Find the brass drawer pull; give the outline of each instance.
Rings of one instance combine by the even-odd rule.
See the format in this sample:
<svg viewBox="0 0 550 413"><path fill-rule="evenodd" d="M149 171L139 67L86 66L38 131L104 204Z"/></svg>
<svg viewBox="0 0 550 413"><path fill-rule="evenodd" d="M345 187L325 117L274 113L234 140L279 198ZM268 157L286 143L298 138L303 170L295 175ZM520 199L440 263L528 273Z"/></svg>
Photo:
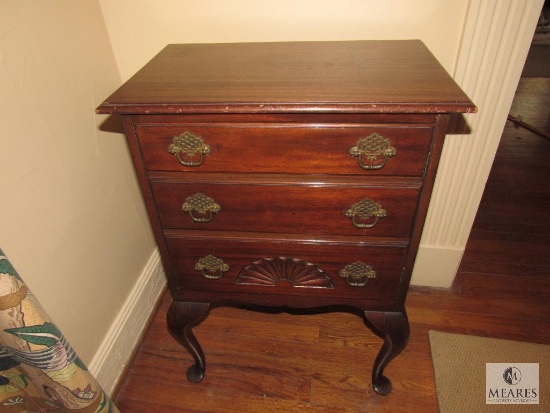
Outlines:
<svg viewBox="0 0 550 413"><path fill-rule="evenodd" d="M346 267L340 271L340 276L346 279L348 285L355 287L362 287L366 285L370 279L376 278L376 271L373 270L371 266L359 261L352 264L346 265Z"/></svg>
<svg viewBox="0 0 550 413"><path fill-rule="evenodd" d="M185 131L184 133L173 138L173 142L169 145L168 150L169 153L176 156L180 164L191 167L200 166L203 162L204 156L209 154L211 150L210 146L204 143L200 137L194 135L188 131ZM183 159L181 155L183 153L185 155Z"/></svg>
<svg viewBox="0 0 550 413"><path fill-rule="evenodd" d="M205 278L210 279L216 280L222 278L223 274L229 270L229 266L220 259L212 255L208 255L199 259L195 266L195 270L200 271Z"/></svg>
<svg viewBox="0 0 550 413"><path fill-rule="evenodd" d="M351 148L349 152L352 156L357 157L360 167L366 170L377 170L383 168L389 158L396 155L396 149L392 147L390 141L377 133L373 133L367 137L359 139L356 146ZM364 158L369 162L365 163Z"/></svg>
<svg viewBox="0 0 550 413"><path fill-rule="evenodd" d="M207 196L202 193L197 193L188 197L182 206L182 210L189 215L194 222L203 223L207 223L211 221L217 213L221 210L221 206L215 202L213 198Z"/></svg>
<svg viewBox="0 0 550 413"><path fill-rule="evenodd" d="M364 199L352 205L351 208L344 212L345 215L352 220L354 226L361 229L372 228L378 223L379 219L386 216L386 210L382 208L380 204L368 198L364 198Z"/></svg>

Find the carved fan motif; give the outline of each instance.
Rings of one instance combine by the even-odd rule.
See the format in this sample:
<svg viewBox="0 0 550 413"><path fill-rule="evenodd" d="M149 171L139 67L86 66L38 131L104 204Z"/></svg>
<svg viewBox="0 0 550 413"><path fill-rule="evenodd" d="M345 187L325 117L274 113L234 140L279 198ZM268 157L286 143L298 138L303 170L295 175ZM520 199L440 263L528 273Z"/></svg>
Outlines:
<svg viewBox="0 0 550 413"><path fill-rule="evenodd" d="M308 262L294 258L289 258L279 257L277 258L266 258L255 262L249 265L242 270L236 280L236 284L274 286L284 280L294 287L319 288L334 288L332 281L328 275L318 267Z"/></svg>

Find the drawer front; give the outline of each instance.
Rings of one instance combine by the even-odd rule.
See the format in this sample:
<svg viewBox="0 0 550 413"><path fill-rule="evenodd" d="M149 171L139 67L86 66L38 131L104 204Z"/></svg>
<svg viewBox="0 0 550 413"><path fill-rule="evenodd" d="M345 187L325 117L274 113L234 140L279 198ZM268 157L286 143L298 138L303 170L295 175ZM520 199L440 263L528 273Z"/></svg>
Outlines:
<svg viewBox="0 0 550 413"><path fill-rule="evenodd" d="M313 183L304 183L292 185L261 183L243 185L228 182L218 183L179 183L154 181L152 185L162 226L169 229L183 229L315 234L346 235L362 236L367 235L399 237L409 237L412 228L419 191L419 187L370 187L364 184L352 187Z"/></svg>
<svg viewBox="0 0 550 413"><path fill-rule="evenodd" d="M177 279L178 285L185 290L235 293L276 294L308 297L341 298L350 298L358 300L373 300L389 307L394 303L406 253L406 247L364 245L340 242L308 242L286 239L281 242L259 238L243 239L234 238L168 237L168 245L171 253L173 274Z"/></svg>
<svg viewBox="0 0 550 413"><path fill-rule="evenodd" d="M271 124L215 124L143 125L137 124L135 128L140 144L146 168L150 170L165 171L264 173L380 175L422 176L433 128L428 126L402 124L358 125L299 125L295 126Z"/></svg>

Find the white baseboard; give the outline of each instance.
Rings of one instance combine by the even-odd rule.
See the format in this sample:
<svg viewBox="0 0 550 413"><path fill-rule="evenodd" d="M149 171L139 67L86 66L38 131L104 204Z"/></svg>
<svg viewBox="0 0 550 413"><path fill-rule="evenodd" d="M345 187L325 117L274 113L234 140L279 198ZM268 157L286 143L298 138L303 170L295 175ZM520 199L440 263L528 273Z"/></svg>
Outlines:
<svg viewBox="0 0 550 413"><path fill-rule="evenodd" d="M130 293L120 312L113 323L106 336L88 367L91 372L107 394L111 395L121 375L133 352L139 338L159 297L165 286L165 275L158 250L155 248L143 271Z"/></svg>
<svg viewBox="0 0 550 413"><path fill-rule="evenodd" d="M464 253L464 248L439 246L420 245L412 275L411 284L419 286L426 286L443 288L447 288L451 287Z"/></svg>

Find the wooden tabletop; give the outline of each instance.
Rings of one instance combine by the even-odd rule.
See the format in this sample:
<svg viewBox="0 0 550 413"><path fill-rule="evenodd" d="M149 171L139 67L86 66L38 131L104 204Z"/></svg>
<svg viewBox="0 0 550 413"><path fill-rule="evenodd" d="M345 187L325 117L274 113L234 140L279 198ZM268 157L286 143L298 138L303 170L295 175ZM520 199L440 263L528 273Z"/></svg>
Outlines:
<svg viewBox="0 0 550 413"><path fill-rule="evenodd" d="M312 113L343 112L368 113L432 113L473 112L476 108L420 40L406 40L400 41L282 42L276 43L180 44L169 45L115 92L97 109L97 113L142 114L148 113L165 114L190 113Z"/></svg>

